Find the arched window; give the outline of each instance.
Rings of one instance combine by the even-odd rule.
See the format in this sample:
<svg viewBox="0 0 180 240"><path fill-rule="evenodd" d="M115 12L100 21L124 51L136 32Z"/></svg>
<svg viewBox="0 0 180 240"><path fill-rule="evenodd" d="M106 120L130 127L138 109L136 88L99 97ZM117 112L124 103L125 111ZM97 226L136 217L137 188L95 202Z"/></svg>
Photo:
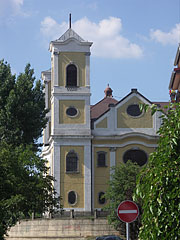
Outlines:
<svg viewBox="0 0 180 240"><path fill-rule="evenodd" d="M73 64L71 64L67 66L66 71L66 86L69 87L77 87L77 67Z"/></svg>
<svg viewBox="0 0 180 240"><path fill-rule="evenodd" d="M68 194L68 203L72 205L76 204L77 200L77 195L75 191L70 191Z"/></svg>
<svg viewBox="0 0 180 240"><path fill-rule="evenodd" d="M69 173L67 172L71 173L78 172L78 157L76 153L72 150L72 151L69 152L66 157L66 172Z"/></svg>
<svg viewBox="0 0 180 240"><path fill-rule="evenodd" d="M124 164L125 163L129 160L133 161L131 162L135 162L140 166L142 166L147 163L147 159L148 159L147 155L143 150L137 149L131 149L127 151L126 151L123 157Z"/></svg>
<svg viewBox="0 0 180 240"><path fill-rule="evenodd" d="M99 192L98 197L98 202L101 204L105 204L106 200L104 194L106 193L102 192Z"/></svg>
<svg viewBox="0 0 180 240"><path fill-rule="evenodd" d="M101 152L97 152L97 166L100 167L106 167L107 166L106 159L106 152L100 151Z"/></svg>

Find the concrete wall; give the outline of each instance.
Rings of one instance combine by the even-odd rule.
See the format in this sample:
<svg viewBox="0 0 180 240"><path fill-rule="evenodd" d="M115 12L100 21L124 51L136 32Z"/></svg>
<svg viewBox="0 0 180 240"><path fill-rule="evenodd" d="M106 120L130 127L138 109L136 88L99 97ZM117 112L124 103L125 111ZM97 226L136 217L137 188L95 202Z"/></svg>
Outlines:
<svg viewBox="0 0 180 240"><path fill-rule="evenodd" d="M42 219L40 220L34 220L22 221L19 225L19 222L16 226L12 227L6 240L36 240L34 239L42 240L46 239L47 240L60 240L67 239L65 240L76 239L82 240L85 239L95 239L96 236L112 234L118 235L118 232L114 230L111 226L107 224L107 219L97 219L93 220L89 219L51 219Z"/></svg>

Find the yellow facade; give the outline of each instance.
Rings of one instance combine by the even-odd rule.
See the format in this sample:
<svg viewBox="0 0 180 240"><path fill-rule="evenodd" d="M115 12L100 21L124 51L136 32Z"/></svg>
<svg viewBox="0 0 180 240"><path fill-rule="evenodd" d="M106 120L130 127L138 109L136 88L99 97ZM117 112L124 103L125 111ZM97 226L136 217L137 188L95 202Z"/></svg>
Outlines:
<svg viewBox="0 0 180 240"><path fill-rule="evenodd" d="M84 146L61 146L60 149L60 154L61 158L60 165L60 191L62 199L62 204L64 208L83 208L84 206ZM77 154L78 155L79 169L78 173L66 173L66 156L70 150L74 150ZM68 203L68 192L74 190L77 194L77 203L73 206Z"/></svg>
<svg viewBox="0 0 180 240"><path fill-rule="evenodd" d="M151 111L145 112L145 113L143 112L140 116L136 117L129 116L126 111L127 107L132 104L139 104L140 102L140 100L136 97L132 97L128 102L118 108L117 113L117 128L152 128L153 126L153 118L151 115Z"/></svg>
<svg viewBox="0 0 180 240"><path fill-rule="evenodd" d="M62 124L84 124L85 122L85 101L83 100L60 100L59 103L59 123ZM66 114L66 110L70 107L75 107L78 111L77 116L73 117L71 117Z"/></svg>
<svg viewBox="0 0 180 240"><path fill-rule="evenodd" d="M85 53L79 52L61 52L59 55L59 73L58 71L59 77L59 86L66 86L66 67L70 64L72 63L76 65L78 72L78 76L79 86L81 87L85 86Z"/></svg>
<svg viewBox="0 0 180 240"><path fill-rule="evenodd" d="M101 192L106 192L108 186L108 182L110 178L110 152L108 146L107 148L103 148L95 147L94 150L94 207L97 208L102 208L102 204L99 204L98 198L98 194ZM106 157L106 163L107 167L98 167L97 164L97 154L99 151L103 151L107 153Z"/></svg>
<svg viewBox="0 0 180 240"><path fill-rule="evenodd" d="M107 117L105 118L97 124L96 123L96 128L107 128Z"/></svg>

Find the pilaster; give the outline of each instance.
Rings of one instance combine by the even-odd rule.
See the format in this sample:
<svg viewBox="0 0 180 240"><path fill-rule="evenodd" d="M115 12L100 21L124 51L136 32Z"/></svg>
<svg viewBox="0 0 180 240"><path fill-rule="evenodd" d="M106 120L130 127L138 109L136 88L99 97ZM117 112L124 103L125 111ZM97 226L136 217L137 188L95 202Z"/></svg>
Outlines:
<svg viewBox="0 0 180 240"><path fill-rule="evenodd" d="M86 52L88 53L85 53L86 59L86 87L89 87L90 89L90 52Z"/></svg>
<svg viewBox="0 0 180 240"><path fill-rule="evenodd" d="M112 166L113 168L116 164L116 148L115 147L111 147L110 150L110 181L112 177L111 178L111 174L115 173L114 172L114 170L112 170Z"/></svg>
<svg viewBox="0 0 180 240"><path fill-rule="evenodd" d="M58 80L58 65L59 53L55 50L54 49L53 56L53 76L54 74L53 78L54 82L53 80L54 83L54 86L58 86L59 85Z"/></svg>
<svg viewBox="0 0 180 240"><path fill-rule="evenodd" d="M54 177L56 181L54 182L54 186L56 190L58 196L60 196L60 146L56 143L53 144L54 149L53 160L54 165L53 170L53 177Z"/></svg>

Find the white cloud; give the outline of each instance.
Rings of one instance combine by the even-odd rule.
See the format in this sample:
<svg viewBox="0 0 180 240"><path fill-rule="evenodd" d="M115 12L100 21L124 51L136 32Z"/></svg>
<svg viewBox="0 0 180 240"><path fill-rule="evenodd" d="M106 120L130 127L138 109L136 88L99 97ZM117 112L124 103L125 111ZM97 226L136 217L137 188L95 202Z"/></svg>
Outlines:
<svg viewBox="0 0 180 240"><path fill-rule="evenodd" d="M164 32L158 29L159 30L152 30L150 31L150 35L151 39L156 41L164 45L169 44L177 44L180 40L180 23L178 24L176 24L174 28L173 28L168 32Z"/></svg>
<svg viewBox="0 0 180 240"><path fill-rule="evenodd" d="M27 15L22 9L22 5L23 7L24 0L0 0L0 16L2 21L2 18L9 19L15 16L19 15L23 16L27 16Z"/></svg>
<svg viewBox="0 0 180 240"><path fill-rule="evenodd" d="M54 19L48 16L49 17L45 17L43 21L41 23L41 29L40 29L42 34L48 39L48 41L54 40L60 37L60 35L64 33L67 29L68 28L68 24L66 22L62 22L62 24L58 24Z"/></svg>
<svg viewBox="0 0 180 240"><path fill-rule="evenodd" d="M130 42L127 38L123 37L121 33L122 29L122 22L120 18L111 17L102 20L98 23L92 22L87 18L85 17L73 23L72 28L84 39L89 41L93 41L92 52L93 56L112 58L139 58L143 56L143 51L139 45ZM68 29L68 25L65 21L61 24L58 24L55 20L50 17L46 17L41 23L41 33L50 41L58 38Z"/></svg>

